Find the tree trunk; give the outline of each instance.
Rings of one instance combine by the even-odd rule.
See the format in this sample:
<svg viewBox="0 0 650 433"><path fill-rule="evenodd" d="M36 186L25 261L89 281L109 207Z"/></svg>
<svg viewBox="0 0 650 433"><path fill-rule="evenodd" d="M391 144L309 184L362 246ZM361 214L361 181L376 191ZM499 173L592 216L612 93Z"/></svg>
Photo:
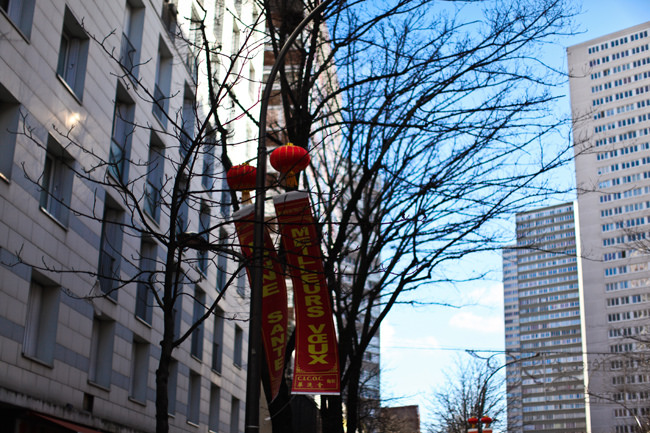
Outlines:
<svg viewBox="0 0 650 433"><path fill-rule="evenodd" d="M161 342L161 352L158 367L156 371L156 433L168 433L169 429L168 414L168 389L169 369L171 361L171 353L172 351L171 338L168 342L165 337Z"/></svg>
<svg viewBox="0 0 650 433"><path fill-rule="evenodd" d="M322 431L328 433L344 433L343 426L343 416L342 399L340 395L334 395L330 396L325 396L322 401L321 411L322 421ZM352 429L347 431L352 433Z"/></svg>
<svg viewBox="0 0 650 433"><path fill-rule="evenodd" d="M172 358L172 352L174 348L174 315L172 291L170 288L172 284L171 279L171 275L166 276L165 288L162 305L163 317L163 337L160 343L161 350L158 368L156 371L156 433L169 433L169 400L168 391L169 371Z"/></svg>
<svg viewBox="0 0 650 433"><path fill-rule="evenodd" d="M359 392L360 366L356 366L357 362L351 362L348 371L348 380L345 392L346 402L347 406L346 407L347 416L346 417L348 432L356 432L359 426L359 405L360 399Z"/></svg>
<svg viewBox="0 0 650 433"><path fill-rule="evenodd" d="M279 394L273 401L268 404L271 416L272 428L272 432L283 433L294 433L293 424L293 417L291 407L291 395L290 395L285 381L283 380Z"/></svg>

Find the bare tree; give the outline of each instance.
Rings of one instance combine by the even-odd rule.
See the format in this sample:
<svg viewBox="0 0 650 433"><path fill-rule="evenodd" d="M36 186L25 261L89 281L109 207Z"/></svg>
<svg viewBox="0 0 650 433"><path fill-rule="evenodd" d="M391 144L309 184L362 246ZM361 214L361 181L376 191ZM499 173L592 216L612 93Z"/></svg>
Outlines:
<svg viewBox="0 0 650 433"><path fill-rule="evenodd" d="M270 123L272 141L286 140L310 150L313 164L302 186L309 188L318 207L326 272L339 334L342 396L324 396L321 411L324 432L358 431L360 427L360 388L364 353L391 308L400 301L436 302L419 297L414 291L449 279L444 266L471 253L497 248L501 239L492 222L543 199L557 188L545 180L550 172L570 158L568 145L548 146L563 121L552 116L555 97L550 90L563 78L539 59L535 52L564 33L572 12L565 2L556 0L539 1L486 2L472 6L477 19L464 14L465 9L439 8L439 2L399 0L369 6L366 2L337 2L332 4L294 46L293 55L280 72L275 121ZM267 2L271 45L276 54L310 2Z"/></svg>
<svg viewBox="0 0 650 433"><path fill-rule="evenodd" d="M472 417L490 416L494 421L493 427L498 427L504 424L506 411L505 379L494 374L504 366L502 365L494 367L484 360L476 358L463 359L459 357L453 370L447 373L447 378L444 388L435 390L430 402L433 416L427 427L427 433L466 433L469 428L467 420Z"/></svg>

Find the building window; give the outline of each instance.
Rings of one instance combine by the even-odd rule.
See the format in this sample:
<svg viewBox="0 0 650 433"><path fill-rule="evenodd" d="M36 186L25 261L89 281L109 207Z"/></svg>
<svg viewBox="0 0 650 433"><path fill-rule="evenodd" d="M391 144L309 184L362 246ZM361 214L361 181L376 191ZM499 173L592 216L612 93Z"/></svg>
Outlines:
<svg viewBox="0 0 650 433"><path fill-rule="evenodd" d="M214 317L213 334L212 354L212 358L211 369L218 373L221 373L222 363L223 334L224 326L223 310L215 309L213 316Z"/></svg>
<svg viewBox="0 0 650 433"><path fill-rule="evenodd" d="M244 49L240 45L240 30L235 22L233 22L231 46L232 77L235 81L242 73L241 68L243 53Z"/></svg>
<svg viewBox="0 0 650 433"><path fill-rule="evenodd" d="M185 159L188 153L191 149L194 137L195 121L194 102L192 93L186 88L183 101L182 112L182 126L179 132L180 136L180 147L179 149L181 160Z"/></svg>
<svg viewBox="0 0 650 433"><path fill-rule="evenodd" d="M138 68L140 60L140 50L142 39L144 20L144 7L135 6L131 1L127 1L126 6L124 24L124 30L122 36L122 41L120 55L120 63L126 72L130 73L129 78L138 78Z"/></svg>
<svg viewBox="0 0 650 433"><path fill-rule="evenodd" d="M131 381L130 398L141 403L146 403L148 375L149 371L149 344L145 342L134 339L132 346L132 352Z"/></svg>
<svg viewBox="0 0 650 433"><path fill-rule="evenodd" d="M168 389L168 415L174 415L176 411L177 390L178 374L178 361L172 360L169 366Z"/></svg>
<svg viewBox="0 0 650 433"><path fill-rule="evenodd" d="M224 0L215 0L215 12L213 26L213 33L215 38L217 42L221 42L223 39L223 28L225 7Z"/></svg>
<svg viewBox="0 0 650 433"><path fill-rule="evenodd" d="M160 39L157 60L157 64L155 84L154 90L153 113L165 128L167 124L167 117L171 87L172 65L173 58L171 52Z"/></svg>
<svg viewBox="0 0 650 433"><path fill-rule="evenodd" d="M139 266L140 275L138 279L136 298L136 304L135 315L146 323L152 325L153 298L157 253L157 246L155 242L144 237L141 242Z"/></svg>
<svg viewBox="0 0 650 433"><path fill-rule="evenodd" d="M243 297L245 296L246 284L247 276L246 271L243 267L239 272L237 276L237 292L239 296Z"/></svg>
<svg viewBox="0 0 650 433"><path fill-rule="evenodd" d="M65 226L67 225L72 190L73 174L71 167L74 161L52 137L48 135L48 141L43 173L41 180L41 187L40 206L57 220Z"/></svg>
<svg viewBox="0 0 650 433"><path fill-rule="evenodd" d="M131 138L134 130L134 117L135 105L128 95L127 91L119 84L114 108L113 119L112 133L109 157L109 171L114 178L124 183L128 182L128 162L130 155Z"/></svg>
<svg viewBox="0 0 650 433"><path fill-rule="evenodd" d="M219 293L225 288L227 281L227 269L228 261L226 256L223 250L227 246L228 238L228 233L224 230L220 230L219 239L219 246L222 247L217 254L217 277L216 288Z"/></svg>
<svg viewBox="0 0 650 433"><path fill-rule="evenodd" d="M20 112L19 108L20 106L18 102L5 87L0 84L0 155L3 155L0 159L0 176L7 180L11 178L18 125Z"/></svg>
<svg viewBox="0 0 650 433"><path fill-rule="evenodd" d="M101 291L113 299L117 299L117 290L120 286L120 274L121 254L123 234L123 229L121 225L124 212L107 198L105 205L100 243L100 250L98 270L98 274Z"/></svg>
<svg viewBox="0 0 650 433"><path fill-rule="evenodd" d="M221 430L219 429L220 407L220 388L212 383L210 393L208 428L210 432L217 433Z"/></svg>
<svg viewBox="0 0 650 433"><path fill-rule="evenodd" d="M111 382L114 326L114 322L99 317L95 317L93 323L90 358L89 381L105 388L109 388Z"/></svg>
<svg viewBox="0 0 650 433"><path fill-rule="evenodd" d="M210 243L209 229L210 231L210 208L206 202L202 201L201 204L199 218L199 235L204 239L206 243ZM208 262L209 256L207 250L200 250L198 253L198 269L203 275L207 275Z"/></svg>
<svg viewBox="0 0 650 433"><path fill-rule="evenodd" d="M221 197L220 206L221 212L224 217L230 217L231 201L231 191L227 183L226 177L224 172L221 184Z"/></svg>
<svg viewBox="0 0 650 433"><path fill-rule="evenodd" d="M29 293L26 326L23 345L23 353L24 355L41 361L48 365L52 365L54 356L58 319L60 288L54 285L47 285L32 280Z"/></svg>
<svg viewBox="0 0 650 433"><path fill-rule="evenodd" d="M252 101L257 101L258 85L256 81L255 80L255 69L252 62L249 65L249 93Z"/></svg>
<svg viewBox="0 0 650 433"><path fill-rule="evenodd" d="M239 326L235 325L234 347L233 360L234 365L238 367L242 367L242 360L243 338L243 330Z"/></svg>
<svg viewBox="0 0 650 433"><path fill-rule="evenodd" d="M192 7L190 26L189 30L188 49L186 56L186 65L191 75L195 84L197 82L198 78L199 54L203 48L202 25L202 21L194 7Z"/></svg>
<svg viewBox="0 0 650 433"><path fill-rule="evenodd" d="M203 163L202 176L201 181L204 188L205 188L209 194L213 188L214 184L213 176L214 174L215 150L216 146L216 141L212 135L208 139L207 143L204 144L203 151Z"/></svg>
<svg viewBox="0 0 650 433"><path fill-rule="evenodd" d="M187 192L190 187L188 179L184 174L180 174L181 178L179 181L177 194L175 198L176 204L178 207L175 232L177 236L188 231L189 224L189 202L190 198Z"/></svg>
<svg viewBox="0 0 650 433"><path fill-rule="evenodd" d="M191 337L191 354L198 359L202 359L203 345L203 323L201 323L193 330ZM193 313L193 323L196 323L200 321L205 312L205 293L197 287L195 291Z"/></svg>
<svg viewBox="0 0 650 433"><path fill-rule="evenodd" d="M230 433L239 433L240 431L239 427L240 411L240 400L233 396L231 402L230 426Z"/></svg>
<svg viewBox="0 0 650 433"><path fill-rule="evenodd" d="M162 190L164 171L164 147L155 134L151 134L151 138L148 156L144 202L144 211L153 219L157 222L160 217L161 194Z"/></svg>
<svg viewBox="0 0 650 433"><path fill-rule="evenodd" d="M74 17L68 8L66 8L64 18L57 69L57 74L68 86L73 93L81 100L83 95L86 65L88 52L88 37L83 28Z"/></svg>
<svg viewBox="0 0 650 433"><path fill-rule="evenodd" d="M35 0L0 0L0 8L23 34L28 40L31 35L31 30L34 10Z"/></svg>
<svg viewBox="0 0 650 433"><path fill-rule="evenodd" d="M201 376L194 372L190 372L189 381L188 394L187 417L187 422L197 425L199 424L200 410L200 398Z"/></svg>
<svg viewBox="0 0 650 433"><path fill-rule="evenodd" d="M165 27L168 32L171 39L174 40L176 34L177 24L177 15L178 13L176 5L177 0L163 0L161 16L163 22Z"/></svg>

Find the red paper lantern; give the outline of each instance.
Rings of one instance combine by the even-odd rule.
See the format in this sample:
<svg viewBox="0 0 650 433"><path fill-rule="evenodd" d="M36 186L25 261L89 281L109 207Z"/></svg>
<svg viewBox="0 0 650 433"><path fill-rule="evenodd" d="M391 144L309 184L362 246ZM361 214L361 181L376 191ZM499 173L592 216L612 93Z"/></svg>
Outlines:
<svg viewBox="0 0 650 433"><path fill-rule="evenodd" d="M483 416L480 421L488 427L492 423L493 419L488 416Z"/></svg>
<svg viewBox="0 0 650 433"><path fill-rule="evenodd" d="M242 191L242 202L246 202L250 200L250 190L256 189L256 168L245 163L243 164L234 166L229 169L227 173L227 181L230 188L236 191Z"/></svg>
<svg viewBox="0 0 650 433"><path fill-rule="evenodd" d="M285 175L287 187L297 187L296 173L297 173L305 169L309 164L310 160L310 156L307 150L299 146L295 146L291 143L287 143L286 145L277 148L270 154L270 163L276 170Z"/></svg>
<svg viewBox="0 0 650 433"><path fill-rule="evenodd" d="M470 425L471 428L475 428L479 421L480 420L476 417L470 417L467 421Z"/></svg>

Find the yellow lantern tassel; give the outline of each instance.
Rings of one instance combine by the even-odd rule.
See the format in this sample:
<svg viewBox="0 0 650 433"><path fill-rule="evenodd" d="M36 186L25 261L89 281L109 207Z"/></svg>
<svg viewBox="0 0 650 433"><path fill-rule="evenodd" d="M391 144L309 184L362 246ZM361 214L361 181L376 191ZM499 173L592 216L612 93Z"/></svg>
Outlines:
<svg viewBox="0 0 650 433"><path fill-rule="evenodd" d="M290 171L291 172L288 172L285 179L287 189L288 188L297 188L298 184L296 176L294 172Z"/></svg>
<svg viewBox="0 0 650 433"><path fill-rule="evenodd" d="M250 192L249 190L243 190L242 193L242 204L246 204L251 201L251 197Z"/></svg>

